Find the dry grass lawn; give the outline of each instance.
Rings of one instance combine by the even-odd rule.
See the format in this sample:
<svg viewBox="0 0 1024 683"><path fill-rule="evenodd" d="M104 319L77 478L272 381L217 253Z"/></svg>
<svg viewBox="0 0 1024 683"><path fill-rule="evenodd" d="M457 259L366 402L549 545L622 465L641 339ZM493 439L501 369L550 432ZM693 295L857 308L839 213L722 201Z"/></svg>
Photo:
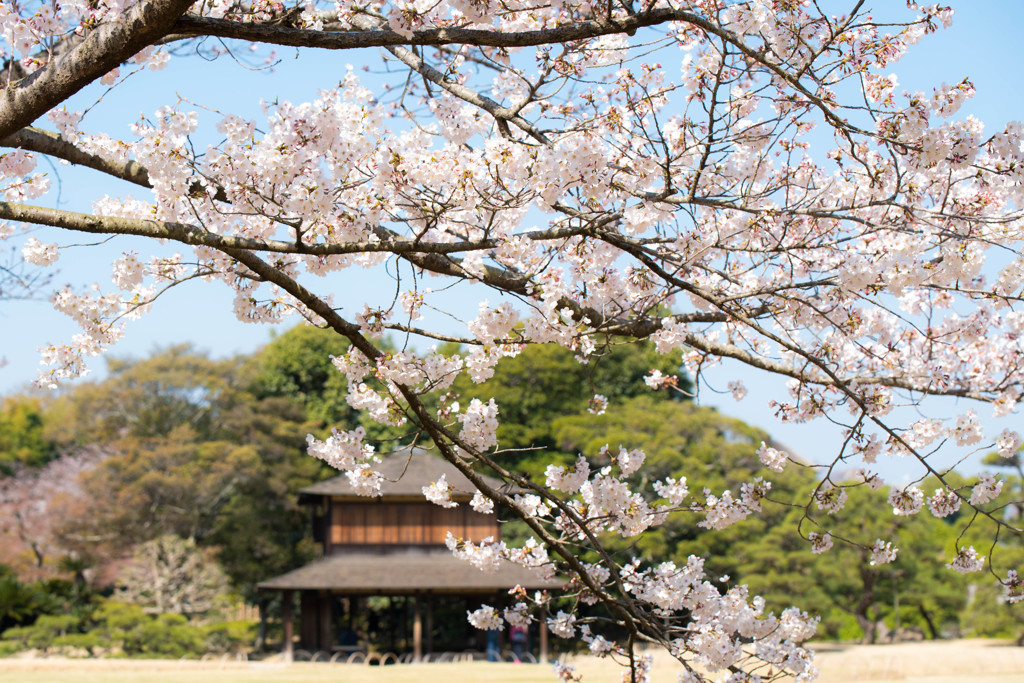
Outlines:
<svg viewBox="0 0 1024 683"><path fill-rule="evenodd" d="M298 663L288 665L278 662L183 662L160 660L96 660L15 658L0 660L0 682L37 683L163 683L168 681L193 683L322 683L342 681L346 683L454 683L471 682L492 683L549 683L555 679L549 666L477 663L410 665L379 667ZM1024 683L1024 650L997 641L964 640L872 646L823 644L818 649L817 661L822 673L820 683L915 681L919 683ZM585 683L618 683L620 670L606 661L581 656L575 663ZM667 656L656 656L653 683L675 683L678 669Z"/></svg>

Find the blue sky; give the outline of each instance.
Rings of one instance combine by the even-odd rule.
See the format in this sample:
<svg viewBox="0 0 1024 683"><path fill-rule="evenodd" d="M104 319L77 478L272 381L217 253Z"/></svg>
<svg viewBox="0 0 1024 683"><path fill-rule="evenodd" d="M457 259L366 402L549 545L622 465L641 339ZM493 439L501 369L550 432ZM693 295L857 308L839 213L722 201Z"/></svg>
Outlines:
<svg viewBox="0 0 1024 683"><path fill-rule="evenodd" d="M204 106L260 119L260 100L290 99L295 102L315 98L319 89L336 84L347 64L363 58L376 61L376 54L320 53L312 60L296 60L294 51L281 49L278 64L272 71L245 70L226 57L210 63L199 59L173 59L166 72L139 74L96 102L100 89L79 96L69 109L93 106L84 127L94 132L105 130L115 136L129 137L128 124L180 98ZM899 78L902 90L928 90L942 82L955 83L969 76L977 87L977 94L962 110L983 120L992 132L1011 120L1024 118L1024 80L1017 49L1024 20L1024 3L977 0L957 6L953 27L927 38L891 69ZM197 283L177 289L158 302L154 311L130 325L125 339L112 350L115 355L143 356L160 347L187 342L216 356L251 352L268 341L273 328L239 323L231 312L232 295L225 286ZM39 367L37 349L50 342L66 342L75 331L69 320L51 310L46 302L4 302L0 302L0 353L9 363L0 369L0 392L13 393L33 379ZM711 385L701 391L701 402L761 426L811 461L835 451L839 431L820 421L809 425L779 425L766 405L770 397L784 395L784 383L767 377L748 380L749 396L737 405L728 393L715 394L709 388L723 390L738 368L728 365L707 375ZM118 237L101 248L64 249L56 284L109 283L107 263L124 251L134 248L144 255L152 253L152 245ZM137 187L113 185L89 172L60 167L60 208L86 210L96 193L143 195ZM347 292L359 292L357 310L369 290L386 300L394 293L388 280L367 284L364 274L354 272L330 280L337 302L344 304ZM476 304L472 291L454 291L450 301L459 317L473 317ZM925 407L936 416L953 414L958 406L934 401ZM904 465L891 464L890 476L909 477ZM854 3L831 1L822 4L838 12ZM102 375L103 360L93 358L94 377ZM46 242L58 238L41 229L37 237ZM904 5L893 0L876 0L876 6ZM46 200L57 206L55 190Z"/></svg>

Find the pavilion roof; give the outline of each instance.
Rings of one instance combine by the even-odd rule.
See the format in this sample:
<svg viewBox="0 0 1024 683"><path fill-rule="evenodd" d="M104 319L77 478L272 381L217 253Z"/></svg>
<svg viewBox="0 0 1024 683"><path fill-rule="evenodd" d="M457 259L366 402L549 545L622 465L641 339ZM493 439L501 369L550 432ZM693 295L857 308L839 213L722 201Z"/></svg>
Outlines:
<svg viewBox="0 0 1024 683"><path fill-rule="evenodd" d="M457 500L468 500L476 491L475 486L453 465L439 456L420 448L406 448L383 457L382 462L374 466L374 470L380 473L384 479L379 498L423 498L422 488L444 476L453 489L453 498ZM341 475L315 484L300 490L300 500L307 500L311 497L327 496L360 498L366 500L366 496L359 496L350 484L346 475ZM499 489L505 485L494 477L482 476L491 487Z"/></svg>
<svg viewBox="0 0 1024 683"><path fill-rule="evenodd" d="M356 552L338 553L258 584L260 590L331 590L351 594L402 594L419 593L460 594L483 593L509 589L517 585L529 590L562 587L563 581L556 579L542 579L533 571L504 560L495 572L485 572L445 550L404 550L390 553Z"/></svg>

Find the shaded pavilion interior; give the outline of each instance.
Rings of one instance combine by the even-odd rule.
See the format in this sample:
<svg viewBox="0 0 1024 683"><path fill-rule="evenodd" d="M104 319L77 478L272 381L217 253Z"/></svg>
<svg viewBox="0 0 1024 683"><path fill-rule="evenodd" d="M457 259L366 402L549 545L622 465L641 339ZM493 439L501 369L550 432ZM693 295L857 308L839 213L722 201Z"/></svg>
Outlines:
<svg viewBox="0 0 1024 683"><path fill-rule="evenodd" d="M371 626L380 642L383 625L389 651L405 651L411 661L421 661L440 649L484 651L486 635L467 624L466 613L485 603L497 606L509 604L508 590L517 585L527 590L558 588L562 582L541 579L529 569L504 561L496 572L485 572L453 556L444 545L448 531L458 538L479 542L488 537L501 539L497 515L476 513L467 503L476 489L451 463L416 447L392 454L376 467L385 480L378 498L358 497L344 475L309 486L300 492L300 502L315 506L314 537L323 547L323 559L258 584L261 590L282 592L285 657L291 658L294 638L293 595L299 593L299 647L308 651L340 652L364 650ZM422 486L444 475L459 506L445 509L425 500ZM547 659L547 627L542 618L531 635L541 660ZM492 479L488 482L498 488L502 483Z"/></svg>

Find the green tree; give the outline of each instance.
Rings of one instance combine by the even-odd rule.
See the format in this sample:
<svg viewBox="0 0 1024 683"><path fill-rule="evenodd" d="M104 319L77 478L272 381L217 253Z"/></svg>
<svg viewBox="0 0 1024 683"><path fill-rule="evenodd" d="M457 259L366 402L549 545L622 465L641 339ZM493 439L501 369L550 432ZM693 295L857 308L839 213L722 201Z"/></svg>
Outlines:
<svg viewBox="0 0 1024 683"><path fill-rule="evenodd" d="M568 349L551 344L527 347L516 357L502 359L495 368L493 379L484 385L475 385L462 374L451 387L461 400L494 398L502 410L498 435L500 447L516 452L505 455L506 461L523 460L527 470L531 467L530 449L543 448L562 449L552 429L554 421L559 417L587 414L589 403L600 387L612 407L631 397L652 395L655 402L678 402L688 397L693 386L681 371L681 358L679 354L658 355L649 343L610 345L591 356L586 363L580 363ZM655 392L643 382L651 368L680 377L678 389Z"/></svg>
<svg viewBox="0 0 1024 683"><path fill-rule="evenodd" d="M274 431L242 443L234 439L202 440L188 427L180 427L163 439L148 441L122 440L122 453L111 457L83 477L83 486L92 508L78 518L67 520L61 532L65 538L98 538L93 555L114 552L170 533L221 549L221 560L234 585L248 597L253 597L251 583L302 563L310 557L310 546L301 542L309 532L309 516L297 503L297 490L319 479L324 471L321 465L303 453L299 423L289 423L278 399L263 403L268 412L261 416L248 415Z"/></svg>
<svg viewBox="0 0 1024 683"><path fill-rule="evenodd" d="M847 543L837 540L833 548L822 555L807 568L807 582L826 586L825 596L834 608L831 628L840 629L840 613L854 618L865 642L877 642L879 622L884 622L889 628L916 627L933 639L940 637L944 626L958 624L959 612L963 607L967 581L944 567L954 556L955 518L940 519L933 516L926 507L914 516L877 515L878 509L891 509L888 499L888 490L875 491L864 485L845 489L849 497L843 509L835 514L817 513L814 518L822 527L804 524L806 532L839 529L852 530ZM888 564L872 565L870 548L876 539L892 542L900 550L896 560ZM930 493L935 487L926 482L920 487Z"/></svg>
<svg viewBox="0 0 1024 683"><path fill-rule="evenodd" d="M54 607L53 601L29 584L22 583L14 572L5 565L0 565L0 630L23 624L34 622L39 615L51 611Z"/></svg>
<svg viewBox="0 0 1024 683"><path fill-rule="evenodd" d="M314 553L309 512L298 503L298 490L334 472L305 453L305 436L312 427L302 403L291 397L268 395L253 378L251 359L213 361L188 349L175 348L120 368L106 381L89 385L68 395L59 407L68 417L63 438L69 442L106 440L114 454L82 479L87 507L62 521L61 537L83 557L95 561L126 553L132 546L169 534L193 540L203 548L213 548L235 591L266 609L266 596L255 591L256 582L308 562ZM92 401L101 407L94 416L87 409Z"/></svg>
<svg viewBox="0 0 1024 683"><path fill-rule="evenodd" d="M239 361L215 361L185 345L180 345L158 352L144 360L108 359L109 376L101 382L83 383L54 402L46 434L59 444L107 443L129 437L143 440L167 437L175 430L187 427L201 439L216 436L223 415L237 396Z"/></svg>
<svg viewBox="0 0 1024 683"><path fill-rule="evenodd" d="M122 544L135 544L169 533L203 542L214 533L221 511L244 481L256 475L261 470L259 453L256 447L223 440L203 441L190 427L184 426L171 431L167 438L145 442L127 438L120 442L122 453L109 458L94 470L84 476L85 491L94 501L90 519L72 520L64 533L80 524L103 530Z"/></svg>
<svg viewBox="0 0 1024 683"><path fill-rule="evenodd" d="M728 489L737 494L739 485L760 474L773 483L771 499L791 504L799 489L814 475L798 464L791 464L782 474L764 470L756 453L762 442L771 442L764 431L691 402L659 401L650 396L638 396L610 406L606 414L596 419L572 415L555 420L552 429L558 448L568 457L584 453L596 467L606 463L595 457L606 444L613 455L621 446L629 449L643 446L647 458L639 476L651 481L669 476L699 481L717 495ZM709 575L745 581L760 574L760 562L768 561L768 555L782 553L808 554L808 545L792 530L783 538L775 538L770 546L765 540L768 535L792 521L793 510L783 504L766 503L762 512L726 529L711 533L696 524L703 517L697 513L676 512L665 524L649 531L629 545L629 552L646 560L662 557L684 562L691 553L706 557ZM765 597L779 597L771 606L780 606L793 600L781 589ZM691 500L701 497L699 491L691 492ZM623 541L608 541L624 548Z"/></svg>
<svg viewBox="0 0 1024 683"><path fill-rule="evenodd" d="M72 615L79 616L89 613L94 605L95 593L84 586L62 579L50 579L23 583L7 565L0 565L0 632L12 627L31 625L45 615Z"/></svg>
<svg viewBox="0 0 1024 683"><path fill-rule="evenodd" d="M44 426L45 410L39 398L24 396L4 397L0 405L0 470L10 471L10 466L17 463L32 467L42 466L56 454L54 444L44 436Z"/></svg>
<svg viewBox="0 0 1024 683"><path fill-rule="evenodd" d="M346 403L347 384L345 378L332 364L330 357L344 355L349 349L349 342L332 331L308 325L299 325L276 337L255 355L251 362L255 368L253 390L259 397L286 397L297 400L305 407L307 418L330 426L338 423L353 424L358 421L355 411Z"/></svg>

